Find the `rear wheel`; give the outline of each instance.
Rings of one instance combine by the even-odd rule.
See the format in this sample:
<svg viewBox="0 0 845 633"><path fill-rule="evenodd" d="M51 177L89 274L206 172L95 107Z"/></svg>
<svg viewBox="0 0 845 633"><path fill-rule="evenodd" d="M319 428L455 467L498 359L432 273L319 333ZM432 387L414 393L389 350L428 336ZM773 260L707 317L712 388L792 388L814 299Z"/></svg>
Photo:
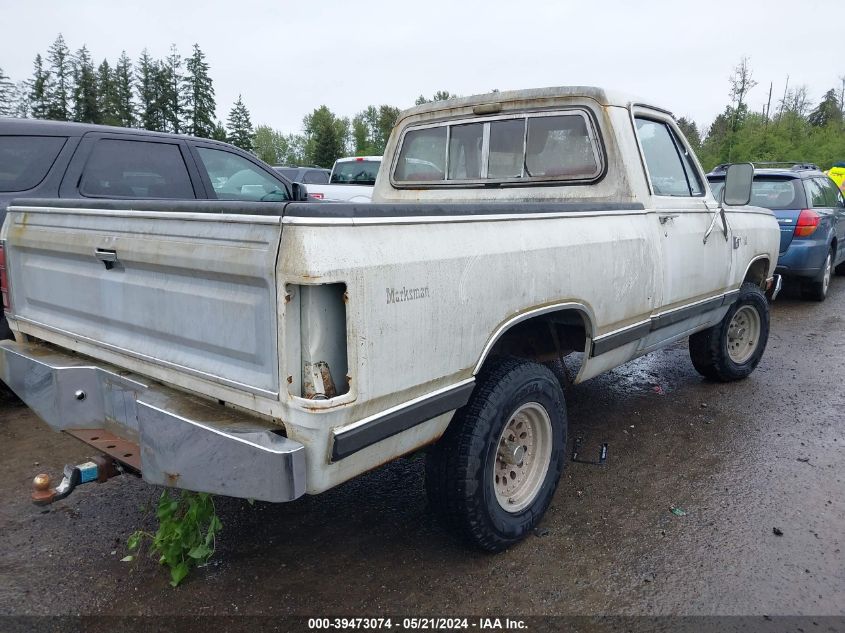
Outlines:
<svg viewBox="0 0 845 633"><path fill-rule="evenodd" d="M690 355L694 366L699 373L708 378L725 382L742 379L751 374L759 362L765 349L769 331L769 306L764 293L755 283L745 283L741 286L739 298L730 308L720 323L712 327L692 335L689 340Z"/></svg>
<svg viewBox="0 0 845 633"><path fill-rule="evenodd" d="M480 548L490 551L499 551L521 540L534 528L550 504L564 465L567 425L563 394L557 379L549 369L537 363L515 359L505 359L481 374L469 403L458 411L441 440L429 451L426 464L426 487L431 507L446 525Z"/></svg>
<svg viewBox="0 0 845 633"><path fill-rule="evenodd" d="M802 287L802 296L807 299L818 301L824 301L827 296L831 279L833 266L832 266L834 255L833 248L828 253L822 268L816 278L805 282Z"/></svg>

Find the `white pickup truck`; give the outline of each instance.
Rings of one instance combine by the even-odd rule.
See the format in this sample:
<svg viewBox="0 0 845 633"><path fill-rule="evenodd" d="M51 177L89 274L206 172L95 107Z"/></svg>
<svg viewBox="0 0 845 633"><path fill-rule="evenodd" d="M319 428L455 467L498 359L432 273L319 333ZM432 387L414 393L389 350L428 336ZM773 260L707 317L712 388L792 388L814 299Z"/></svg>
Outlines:
<svg viewBox="0 0 845 633"><path fill-rule="evenodd" d="M340 158L336 160L331 171L328 184L307 184L309 197L328 202L344 202L367 203L371 201L374 186L382 160L382 156L360 156Z"/></svg>
<svg viewBox="0 0 845 633"><path fill-rule="evenodd" d="M567 458L567 419L562 381L548 366L561 358L574 369L574 385L657 348L688 337L692 362L703 375L718 382L745 378L758 366L770 330L766 292L775 293L779 227L770 211L747 206L753 170L749 164L730 167L722 201L713 198L704 174L669 112L601 89L574 87L498 93L421 105L402 114L390 138L371 204L24 200L13 202L2 230L3 303L16 340L0 342L0 376L52 428L72 434L151 483L276 502L319 493L396 458L428 446L426 474L432 508L454 529L485 550L499 550L521 539L543 517ZM49 498L56 492L41 478L38 491Z"/></svg>

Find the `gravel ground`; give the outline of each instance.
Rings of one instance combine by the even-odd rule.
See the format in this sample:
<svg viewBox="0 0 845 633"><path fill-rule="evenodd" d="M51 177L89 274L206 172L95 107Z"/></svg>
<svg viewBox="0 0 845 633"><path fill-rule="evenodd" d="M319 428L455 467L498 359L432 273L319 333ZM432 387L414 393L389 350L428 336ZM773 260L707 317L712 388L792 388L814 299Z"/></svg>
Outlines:
<svg viewBox="0 0 845 633"><path fill-rule="evenodd" d="M91 450L74 439L49 431L26 407L8 398L0 404L0 615L95 614L142 615L344 614L481 615L678 615L845 615L845 334L845 278L835 278L829 299L821 304L802 301L789 291L774 304L770 343L759 369L746 381L728 385L706 382L691 368L685 343L662 350L569 390L570 439L583 436L582 456L593 457L603 441L610 444L605 466L573 463L567 465L552 506L534 536L498 556L469 550L441 529L428 509L423 487L423 456L402 459L319 496L278 505L216 499L224 527L215 558L176 590L168 585L168 574L151 559L122 564L126 539L135 529L154 527L149 509L161 491L128 476L85 487L45 510L28 502L31 477L42 469L58 474L64 463L81 461ZM684 517L669 512L672 507L683 508Z"/></svg>

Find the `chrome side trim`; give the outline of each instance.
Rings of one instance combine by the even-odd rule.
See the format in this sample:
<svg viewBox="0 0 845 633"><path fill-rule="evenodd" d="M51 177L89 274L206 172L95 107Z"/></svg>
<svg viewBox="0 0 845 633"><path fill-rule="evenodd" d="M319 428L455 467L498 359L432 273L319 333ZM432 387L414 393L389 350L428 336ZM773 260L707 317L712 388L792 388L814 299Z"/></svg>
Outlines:
<svg viewBox="0 0 845 633"><path fill-rule="evenodd" d="M332 431L331 462L338 461L360 450L443 414L455 410L467 403L474 387L475 379L470 378L434 391L363 419L344 427Z"/></svg>
<svg viewBox="0 0 845 633"><path fill-rule="evenodd" d="M237 223L279 225L282 216L211 213L173 212L161 211L131 210L131 205L125 210L98 209L94 208L21 206L13 205L8 208L8 212L48 214L61 214L88 215L118 217L156 219L176 219L190 221L208 221L213 220ZM166 204L166 200L160 201Z"/></svg>
<svg viewBox="0 0 845 633"><path fill-rule="evenodd" d="M618 347L642 338L651 332L673 325L698 315L735 302L740 291L736 289L721 294L654 314L648 319L595 338L590 355L592 357L598 356Z"/></svg>
<svg viewBox="0 0 845 633"><path fill-rule="evenodd" d="M653 212L653 209L632 209L628 210L588 211L578 211L554 213L495 214L435 216L360 217L356 218L342 217L323 217L283 216L282 225L325 226L399 225L449 223L490 222L499 221L534 220L612 216L644 215Z"/></svg>

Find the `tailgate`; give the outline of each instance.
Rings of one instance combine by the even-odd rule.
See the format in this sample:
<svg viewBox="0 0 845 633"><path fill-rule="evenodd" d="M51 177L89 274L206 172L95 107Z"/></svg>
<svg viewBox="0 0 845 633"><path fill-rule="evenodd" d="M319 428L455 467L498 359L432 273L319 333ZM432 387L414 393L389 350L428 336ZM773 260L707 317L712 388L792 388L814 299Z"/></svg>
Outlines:
<svg viewBox="0 0 845 633"><path fill-rule="evenodd" d="M86 354L96 356L96 349L106 349L139 359L144 363L176 369L199 378L264 395L278 394L277 303L275 271L281 231L281 217L187 212L126 211L111 209L69 208L65 201L61 207L11 206L3 229L10 277L12 312L24 332L28 323L87 343ZM168 203L161 202L158 207L166 210Z"/></svg>

